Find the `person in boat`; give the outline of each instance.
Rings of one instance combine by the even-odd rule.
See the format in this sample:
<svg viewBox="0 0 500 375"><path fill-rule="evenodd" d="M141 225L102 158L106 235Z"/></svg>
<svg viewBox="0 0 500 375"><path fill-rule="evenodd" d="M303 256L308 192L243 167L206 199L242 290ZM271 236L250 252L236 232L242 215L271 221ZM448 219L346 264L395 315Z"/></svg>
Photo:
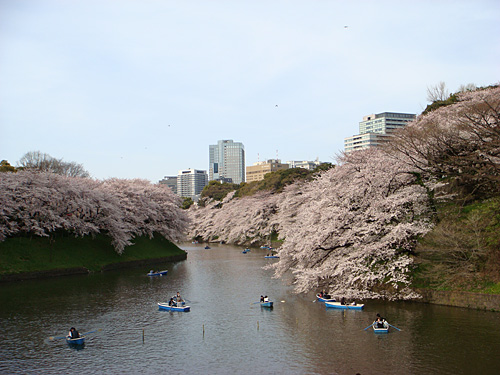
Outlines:
<svg viewBox="0 0 500 375"><path fill-rule="evenodd" d="M267 295L265 296L264 297L263 303L264 302L269 302L269 299Z"/></svg>
<svg viewBox="0 0 500 375"><path fill-rule="evenodd" d="M340 303L342 304L340 305L345 305L346 303L346 301L345 297L342 297Z"/></svg>
<svg viewBox="0 0 500 375"><path fill-rule="evenodd" d="M377 328L384 328L384 324L385 320L383 317L382 318L378 312L376 316L376 321L375 321Z"/></svg>
<svg viewBox="0 0 500 375"><path fill-rule="evenodd" d="M184 302L184 301L181 296L180 293L181 292L177 292L176 296L175 296L177 304L179 305L180 303Z"/></svg>
<svg viewBox="0 0 500 375"><path fill-rule="evenodd" d="M264 302L264 297L262 294L260 297L260 302Z"/></svg>
<svg viewBox="0 0 500 375"><path fill-rule="evenodd" d="M80 335L78 331L73 327L71 327L69 333L68 332L68 337L71 339L75 339L80 337Z"/></svg>
<svg viewBox="0 0 500 375"><path fill-rule="evenodd" d="M171 297L168 303L169 306L173 306L176 305L176 302L174 301L174 297Z"/></svg>

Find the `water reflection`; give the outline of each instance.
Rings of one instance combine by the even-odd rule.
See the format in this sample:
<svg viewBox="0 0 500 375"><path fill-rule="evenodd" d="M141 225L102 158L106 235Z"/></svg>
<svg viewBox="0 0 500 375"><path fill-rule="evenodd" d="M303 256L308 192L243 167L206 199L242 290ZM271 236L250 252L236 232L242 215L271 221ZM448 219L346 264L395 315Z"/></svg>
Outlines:
<svg viewBox="0 0 500 375"><path fill-rule="evenodd" d="M421 374L500 373L500 360L496 357L500 346L500 314L494 313L413 303L367 301L364 311L327 309L315 300L314 295L296 295L291 292L290 280L274 280L262 266L274 260L264 258L265 250L255 249L244 255L239 247L215 245L205 251L204 245L187 245L188 260L160 266L168 271L167 276L154 278L146 276L150 268L116 271L91 275L32 281L0 285L0 373L65 373L77 363L81 373L157 373L158 369L172 373L243 374L259 372L265 374L375 374ZM64 340L49 341L47 337L64 335L72 325L82 332L99 329L103 331L87 336L84 350L69 349ZM189 300L190 313L158 311L157 302L164 302L178 291ZM403 331L380 335L363 329L374 320L377 312ZM261 308L258 303L260 295L268 295L275 303L273 310Z"/></svg>

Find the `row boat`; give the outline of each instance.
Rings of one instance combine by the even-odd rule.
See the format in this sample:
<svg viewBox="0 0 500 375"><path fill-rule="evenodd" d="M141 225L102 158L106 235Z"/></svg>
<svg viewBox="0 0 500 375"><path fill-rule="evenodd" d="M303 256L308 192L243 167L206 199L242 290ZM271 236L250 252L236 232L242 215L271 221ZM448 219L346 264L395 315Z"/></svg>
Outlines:
<svg viewBox="0 0 500 375"><path fill-rule="evenodd" d="M358 304L354 305L348 304L342 304L339 302L325 302L326 307L334 308L339 309L352 309L359 310L363 309L364 305L365 304Z"/></svg>
<svg viewBox="0 0 500 375"><path fill-rule="evenodd" d="M376 334L383 333L388 333L389 331L389 326L390 326L388 322L384 321L381 328L376 321L372 325L374 333L378 333Z"/></svg>
<svg viewBox="0 0 500 375"><path fill-rule="evenodd" d="M261 307L267 307L271 308L273 307L273 303L272 301L269 301L265 302L260 302Z"/></svg>
<svg viewBox="0 0 500 375"><path fill-rule="evenodd" d="M164 271L159 271L155 272L151 271L146 275L148 276L162 276L167 274L168 270L162 270Z"/></svg>
<svg viewBox="0 0 500 375"><path fill-rule="evenodd" d="M279 258L279 256L275 255L266 255L268 256L264 256L264 258Z"/></svg>
<svg viewBox="0 0 500 375"><path fill-rule="evenodd" d="M320 296L318 293L316 296L319 302L336 302L336 299L334 298L328 298L320 297Z"/></svg>
<svg viewBox="0 0 500 375"><path fill-rule="evenodd" d="M168 303L158 303L159 310L171 311L175 311L186 312L190 311L190 306L180 305L182 306L169 306Z"/></svg>
<svg viewBox="0 0 500 375"><path fill-rule="evenodd" d="M85 336L81 336L77 338L70 338L70 336L66 336L66 342L70 345L83 345L85 340Z"/></svg>

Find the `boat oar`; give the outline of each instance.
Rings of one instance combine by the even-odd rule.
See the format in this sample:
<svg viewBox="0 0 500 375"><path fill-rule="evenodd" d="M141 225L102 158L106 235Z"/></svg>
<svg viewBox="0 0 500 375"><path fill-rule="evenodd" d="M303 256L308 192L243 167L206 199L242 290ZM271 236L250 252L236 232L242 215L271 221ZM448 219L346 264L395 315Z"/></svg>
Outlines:
<svg viewBox="0 0 500 375"><path fill-rule="evenodd" d="M102 331L102 329L98 329L96 330L90 331L80 334L82 335L86 335L92 333L99 332L97 331Z"/></svg>
<svg viewBox="0 0 500 375"><path fill-rule="evenodd" d="M398 328L388 323L387 323L389 326L394 328L398 330L399 331L400 331L402 330Z"/></svg>
<svg viewBox="0 0 500 375"><path fill-rule="evenodd" d="M51 341L61 339L66 338L66 336L60 336L54 337L53 336L49 337L50 342Z"/></svg>
<svg viewBox="0 0 500 375"><path fill-rule="evenodd" d="M372 323L363 330L367 330L368 328L372 327L373 323Z"/></svg>

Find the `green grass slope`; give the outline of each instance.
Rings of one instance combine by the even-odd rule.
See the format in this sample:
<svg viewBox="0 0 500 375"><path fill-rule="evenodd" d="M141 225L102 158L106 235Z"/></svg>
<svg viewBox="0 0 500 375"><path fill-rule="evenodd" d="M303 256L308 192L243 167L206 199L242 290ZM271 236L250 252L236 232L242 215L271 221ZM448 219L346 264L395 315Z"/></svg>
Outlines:
<svg viewBox="0 0 500 375"><path fill-rule="evenodd" d="M9 238L0 243L0 276L3 275L71 268L84 267L92 271L98 271L107 266L118 263L160 258L185 256L186 252L158 234L152 240L147 237L139 237L134 240L134 245L127 247L122 255L117 254L111 244L111 239L103 234L93 238L89 236L78 238L67 236L58 236L54 241L44 237L17 237Z"/></svg>

